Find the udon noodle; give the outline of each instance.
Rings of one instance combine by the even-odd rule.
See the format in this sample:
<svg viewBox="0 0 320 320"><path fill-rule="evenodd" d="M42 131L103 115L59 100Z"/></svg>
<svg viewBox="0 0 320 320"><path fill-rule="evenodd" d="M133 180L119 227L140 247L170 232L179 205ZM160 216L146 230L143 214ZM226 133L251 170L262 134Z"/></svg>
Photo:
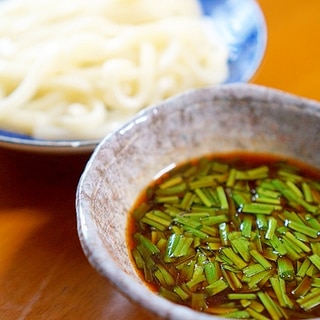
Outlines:
<svg viewBox="0 0 320 320"><path fill-rule="evenodd" d="M163 0L159 1L147 0L46 0L7 0L0 3L0 127L44 139L99 139L143 108L187 89L220 83L226 79L228 72L227 61L228 51L208 20L202 17L197 1L187 0Z"/></svg>

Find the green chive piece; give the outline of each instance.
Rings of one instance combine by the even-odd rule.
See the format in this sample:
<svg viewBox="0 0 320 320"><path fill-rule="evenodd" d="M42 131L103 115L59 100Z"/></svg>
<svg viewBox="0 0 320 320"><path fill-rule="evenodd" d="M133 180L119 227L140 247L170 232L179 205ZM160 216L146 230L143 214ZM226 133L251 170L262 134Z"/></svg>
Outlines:
<svg viewBox="0 0 320 320"><path fill-rule="evenodd" d="M182 287L178 286L177 286L173 288L173 290L183 301L188 299L190 296Z"/></svg>
<svg viewBox="0 0 320 320"><path fill-rule="evenodd" d="M229 207L228 200L225 192L222 186L218 186L216 189L216 190L218 197L218 198L220 202L221 209L228 209Z"/></svg>
<svg viewBox="0 0 320 320"><path fill-rule="evenodd" d="M309 310L316 307L320 305L320 301L319 297L320 293L320 289L317 288L317 289L309 293L305 296L299 299L297 299L297 301L302 309L307 310Z"/></svg>
<svg viewBox="0 0 320 320"><path fill-rule="evenodd" d="M312 278L307 276L304 276L301 281L298 285L293 291L292 289L292 293L295 297L299 298L304 296L310 291L312 284Z"/></svg>
<svg viewBox="0 0 320 320"><path fill-rule="evenodd" d="M191 192L186 192L182 200L180 206L181 204L181 208L185 210L189 210L191 207L193 202L194 194Z"/></svg>
<svg viewBox="0 0 320 320"><path fill-rule="evenodd" d="M223 246L227 246L229 244L228 235L230 232L229 224L225 223L221 223L220 225L219 223L219 233L222 247Z"/></svg>
<svg viewBox="0 0 320 320"><path fill-rule="evenodd" d="M260 264L250 264L250 265L244 268L243 271L243 272L247 278L249 278L256 274L257 274L265 270L264 267Z"/></svg>
<svg viewBox="0 0 320 320"><path fill-rule="evenodd" d="M312 238L317 238L320 231L317 230L307 226L304 224L295 222L295 221L286 220L285 223L286 226L295 231L301 232L302 233Z"/></svg>
<svg viewBox="0 0 320 320"><path fill-rule="evenodd" d="M206 309L206 295L203 293L193 293L192 296L191 303L191 307L195 310L202 311Z"/></svg>
<svg viewBox="0 0 320 320"><path fill-rule="evenodd" d="M144 236L140 233L136 233L134 236L136 240L144 246L152 255L160 253L160 251L156 245L151 242L151 240Z"/></svg>
<svg viewBox="0 0 320 320"><path fill-rule="evenodd" d="M296 246L302 249L304 252L309 253L311 251L310 247L305 244L305 243L298 239L297 239L295 235L294 235L290 232L286 232L284 236L285 237L289 240Z"/></svg>
<svg viewBox="0 0 320 320"><path fill-rule="evenodd" d="M278 254L282 256L288 253L284 245L280 240L277 235L274 235L272 239L265 241L268 241L273 248Z"/></svg>
<svg viewBox="0 0 320 320"><path fill-rule="evenodd" d="M269 295L265 292L259 291L257 294L262 303L265 307L269 314L272 320L277 320L281 318L282 316L282 314L278 307L273 301Z"/></svg>
<svg viewBox="0 0 320 320"><path fill-rule="evenodd" d="M253 222L253 216L249 215L246 215L243 219L243 220L240 226L241 233L244 237L249 238L251 237L251 234Z"/></svg>
<svg viewBox="0 0 320 320"><path fill-rule="evenodd" d="M270 319L266 317L254 309L249 307L250 308L246 308L246 310L250 315L253 319L260 320L268 320Z"/></svg>
<svg viewBox="0 0 320 320"><path fill-rule="evenodd" d="M258 250L253 249L251 251L250 249L250 254L256 262L260 264L265 270L268 270L272 268L272 266L270 262L261 254L257 251Z"/></svg>
<svg viewBox="0 0 320 320"><path fill-rule="evenodd" d="M155 274L155 276L161 284L163 286L173 286L175 283L175 281L173 277L168 270L161 265L157 265L157 269L154 274Z"/></svg>
<svg viewBox="0 0 320 320"><path fill-rule="evenodd" d="M194 190L196 195L200 198L204 205L208 207L211 207L212 203L210 200L210 199L205 193L203 189L197 188Z"/></svg>
<svg viewBox="0 0 320 320"><path fill-rule="evenodd" d="M278 271L279 277L287 281L291 281L294 280L295 276L295 273L293 265L290 259L289 259L285 256L281 257L279 257L277 261Z"/></svg>
<svg viewBox="0 0 320 320"><path fill-rule="evenodd" d="M174 195L172 196L156 196L155 198L155 202L158 203L178 203L179 201L179 197Z"/></svg>
<svg viewBox="0 0 320 320"><path fill-rule="evenodd" d="M160 184L159 187L161 189L166 189L181 183L183 182L183 180L182 176L175 176L177 177L173 177Z"/></svg>
<svg viewBox="0 0 320 320"><path fill-rule="evenodd" d="M311 264L311 261L309 259L305 259L299 269L298 268L297 276L302 278L305 277L306 274Z"/></svg>
<svg viewBox="0 0 320 320"><path fill-rule="evenodd" d="M245 213L258 214L271 215L273 211L278 210L282 210L282 207L280 206L270 204L258 203L245 203L243 206L241 211Z"/></svg>
<svg viewBox="0 0 320 320"><path fill-rule="evenodd" d="M309 259L318 270L320 270L320 256L318 254L314 254L308 257Z"/></svg>
<svg viewBox="0 0 320 320"><path fill-rule="evenodd" d="M243 299L252 300L257 299L257 295L254 293L231 293L227 295L230 300L239 300Z"/></svg>
<svg viewBox="0 0 320 320"><path fill-rule="evenodd" d="M304 182L303 181L301 185L302 189L303 195L306 201L310 203L313 202L313 197L310 185L308 183Z"/></svg>
<svg viewBox="0 0 320 320"><path fill-rule="evenodd" d="M268 239L272 239L274 235L275 231L277 227L277 221L274 217L270 217L268 220L268 226L265 234L265 238Z"/></svg>
<svg viewBox="0 0 320 320"><path fill-rule="evenodd" d="M231 168L231 171L230 169L229 174L226 184L227 187L233 187L235 183L237 174L237 170L233 168Z"/></svg>
<svg viewBox="0 0 320 320"><path fill-rule="evenodd" d="M210 284L211 284L219 279L220 275L219 268L219 266L217 262L210 262L212 261L208 262L204 265L204 270L207 282Z"/></svg>
<svg viewBox="0 0 320 320"><path fill-rule="evenodd" d="M209 225L210 226L220 224L228 221L228 217L226 215L222 214L220 215L212 216L201 219L201 223L205 225Z"/></svg>
<svg viewBox="0 0 320 320"><path fill-rule="evenodd" d="M252 288L256 288L259 284L261 281L265 282L274 274L274 270L270 269L272 270L264 270L260 272L255 274L252 276L248 278L244 278L243 280L247 282L250 289Z"/></svg>
<svg viewBox="0 0 320 320"><path fill-rule="evenodd" d="M231 240L231 245L235 252L236 252L241 256L244 261L249 262L250 262L251 256L249 252L249 250L250 244L248 240L242 237L240 238L239 238Z"/></svg>
<svg viewBox="0 0 320 320"><path fill-rule="evenodd" d="M236 311L224 314L225 319L226 318L233 319L249 319L250 317L250 313L248 311L244 310L238 310Z"/></svg>
<svg viewBox="0 0 320 320"><path fill-rule="evenodd" d="M218 279L218 280L212 283L205 287L205 290L208 295L209 296L213 296L223 291L228 288L228 284L222 279Z"/></svg>
<svg viewBox="0 0 320 320"><path fill-rule="evenodd" d="M223 248L221 251L224 255L232 261L236 267L240 269L240 270L247 266L247 263L239 256L230 248Z"/></svg>
<svg viewBox="0 0 320 320"><path fill-rule="evenodd" d="M151 207L151 205L146 203L147 202L142 202L133 212L133 216L136 221L138 221L142 219L146 212L147 213Z"/></svg>

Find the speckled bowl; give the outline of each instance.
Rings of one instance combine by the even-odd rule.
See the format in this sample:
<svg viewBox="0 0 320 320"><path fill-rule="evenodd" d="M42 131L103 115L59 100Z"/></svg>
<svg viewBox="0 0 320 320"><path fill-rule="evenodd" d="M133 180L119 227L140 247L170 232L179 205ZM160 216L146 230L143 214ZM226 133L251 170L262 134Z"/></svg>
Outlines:
<svg viewBox="0 0 320 320"><path fill-rule="evenodd" d="M98 146L92 155L79 182L76 201L79 237L85 254L94 268L107 278L125 295L151 311L161 318L179 320L199 320L220 318L199 313L166 300L151 292L138 275L132 263L126 244L126 230L128 214L141 191L165 168L175 163L180 163L186 160L208 154L242 150L273 153L293 157L320 168L320 104L312 101L267 88L246 84L231 84L187 92L143 111L117 131L106 137Z"/></svg>

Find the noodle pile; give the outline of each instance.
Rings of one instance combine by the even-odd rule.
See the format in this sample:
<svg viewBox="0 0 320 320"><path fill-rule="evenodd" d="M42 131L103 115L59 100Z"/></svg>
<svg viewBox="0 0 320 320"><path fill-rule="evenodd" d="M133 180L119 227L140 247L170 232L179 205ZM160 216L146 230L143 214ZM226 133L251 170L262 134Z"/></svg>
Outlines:
<svg viewBox="0 0 320 320"><path fill-rule="evenodd" d="M227 61L228 53L226 48L214 33L209 21L202 17L197 1L187 0L67 0L8 0L0 2L0 127L44 139L99 139L114 129L142 108L190 88L194 88L220 83L226 79L228 72Z"/></svg>

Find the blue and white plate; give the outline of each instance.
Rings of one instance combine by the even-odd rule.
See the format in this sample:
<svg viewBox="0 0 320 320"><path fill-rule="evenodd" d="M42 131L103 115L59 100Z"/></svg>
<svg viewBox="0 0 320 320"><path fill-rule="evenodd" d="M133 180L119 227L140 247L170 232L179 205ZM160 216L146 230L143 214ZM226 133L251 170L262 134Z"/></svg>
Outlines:
<svg viewBox="0 0 320 320"><path fill-rule="evenodd" d="M228 64L229 64L229 76L226 83L241 82L246 82L250 80L259 66L263 58L266 46L267 38L267 33L265 20L262 12L256 1L252 0L199 0L203 10L203 14L211 19L216 29L226 42L230 52ZM31 137L3 130L0 130L0 146L35 152L74 153L91 152L99 142L98 140L64 140L54 141L35 139Z"/></svg>

